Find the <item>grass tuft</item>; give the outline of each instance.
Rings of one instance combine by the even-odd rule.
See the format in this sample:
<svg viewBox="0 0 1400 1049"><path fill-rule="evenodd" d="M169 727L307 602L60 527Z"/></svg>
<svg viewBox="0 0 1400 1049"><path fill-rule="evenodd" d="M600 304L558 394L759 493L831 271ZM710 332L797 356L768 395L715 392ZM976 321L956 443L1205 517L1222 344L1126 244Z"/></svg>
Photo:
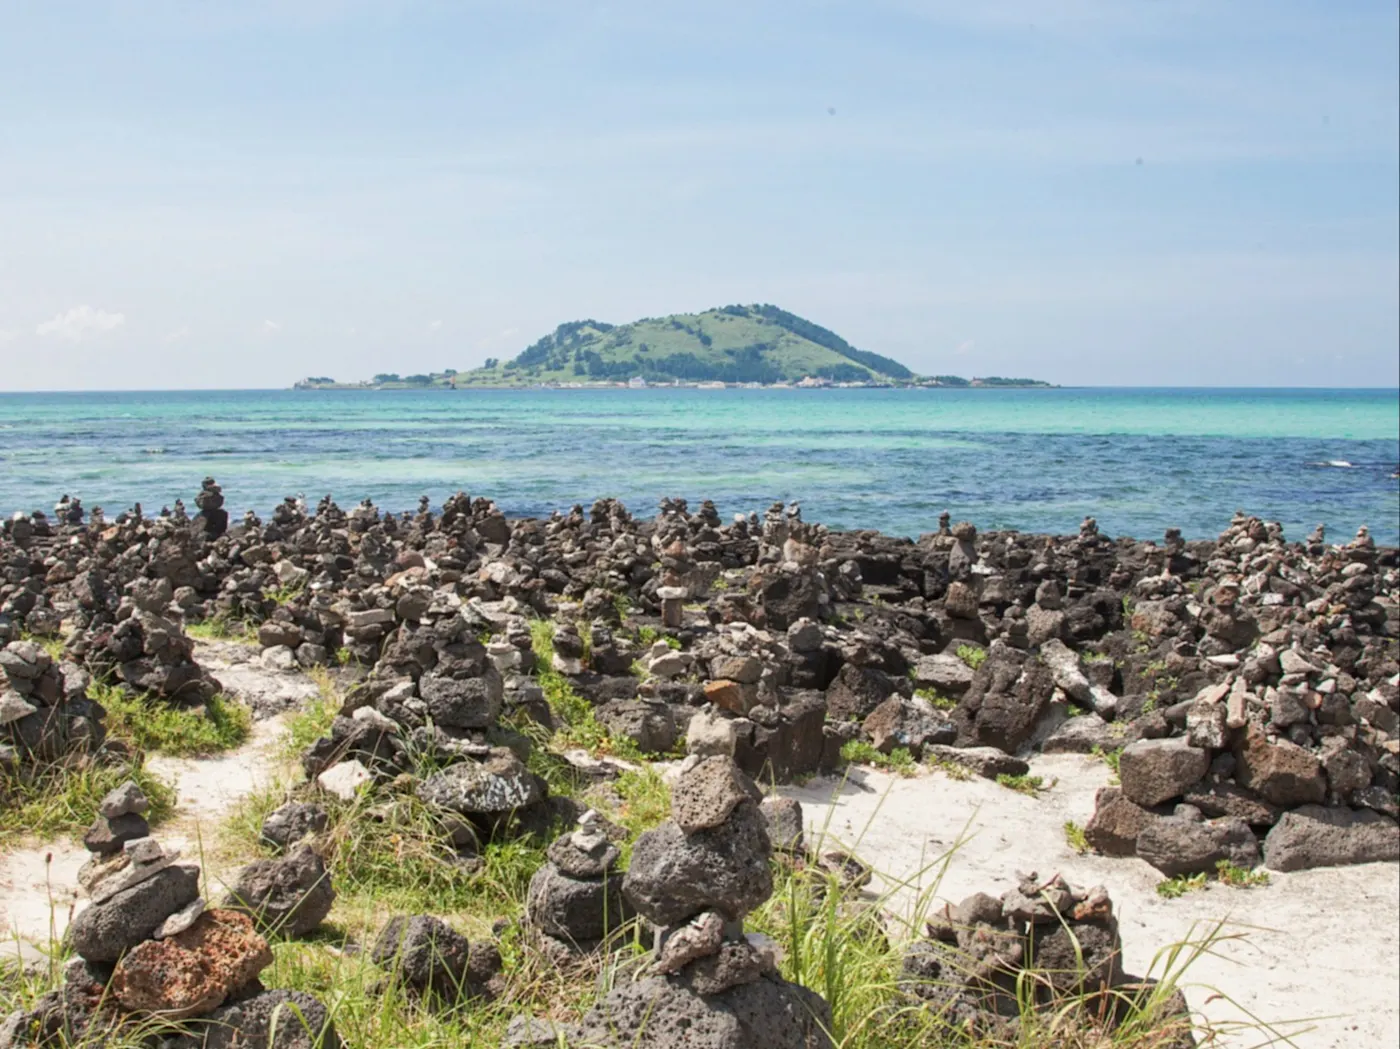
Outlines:
<svg viewBox="0 0 1400 1049"><path fill-rule="evenodd" d="M1005 773L997 774L996 782L1001 786L1016 792L1035 797L1045 790L1049 789L1042 776L1024 774L1016 775Z"/></svg>
<svg viewBox="0 0 1400 1049"><path fill-rule="evenodd" d="M553 738L555 745L565 748L577 747L596 757L609 755L633 761L641 760L642 754L630 739L613 737L597 719L592 705L576 692L566 676L552 668L554 624L547 620L539 619L531 622L532 645L536 658L538 682L559 725Z"/></svg>
<svg viewBox="0 0 1400 1049"><path fill-rule="evenodd" d="M919 688L914 691L915 697L925 700L936 709L948 711L956 709L958 705L956 700L943 696L934 688Z"/></svg>
<svg viewBox="0 0 1400 1049"><path fill-rule="evenodd" d="M1159 882L1156 886L1156 893L1165 899L1176 899L1189 892L1206 889L1207 885L1207 875L1203 872L1198 874L1188 875L1181 875Z"/></svg>
<svg viewBox="0 0 1400 1049"><path fill-rule="evenodd" d="M988 654L986 650L972 645L959 645L955 653L968 667L975 671L979 669L986 661Z"/></svg>
<svg viewBox="0 0 1400 1049"><path fill-rule="evenodd" d="M1064 823L1063 828L1066 842L1070 848L1078 854L1084 855L1090 852L1091 848L1087 840L1085 830L1082 826L1071 820Z"/></svg>
<svg viewBox="0 0 1400 1049"><path fill-rule="evenodd" d="M184 708L171 705L160 699L132 693L124 689L94 683L88 694L107 711L106 725L109 736L129 742L135 748L144 752L156 752L182 757L206 756L229 750L243 743L250 736L252 719L247 707L217 694L200 707Z"/></svg>
<svg viewBox="0 0 1400 1049"><path fill-rule="evenodd" d="M906 777L914 776L920 767L906 748L895 748L888 754L881 752L868 742L861 740L851 740L842 746L841 757L845 763L868 765Z"/></svg>
<svg viewBox="0 0 1400 1049"><path fill-rule="evenodd" d="M134 780L149 799L151 807L146 816L153 825L173 814L176 798L171 786L143 768L138 761L131 764L106 764L85 760L77 766L51 766L39 773L21 776L0 775L0 842L9 842L31 836L44 840L80 834L92 824L99 803L105 795L128 780Z"/></svg>
<svg viewBox="0 0 1400 1049"><path fill-rule="evenodd" d="M215 640L230 641L252 645L258 644L256 627L249 621L224 617L214 617L200 622L184 624L184 632L192 638L203 640Z"/></svg>

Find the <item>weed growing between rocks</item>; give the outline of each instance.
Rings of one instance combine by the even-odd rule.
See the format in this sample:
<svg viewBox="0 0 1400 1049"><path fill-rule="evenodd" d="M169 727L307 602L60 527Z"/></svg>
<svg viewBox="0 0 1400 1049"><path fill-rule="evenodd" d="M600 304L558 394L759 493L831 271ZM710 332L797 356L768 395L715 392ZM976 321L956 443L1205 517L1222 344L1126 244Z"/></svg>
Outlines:
<svg viewBox="0 0 1400 1049"><path fill-rule="evenodd" d="M878 750L871 744L863 740L851 740L841 747L841 759L847 764L866 765L906 777L914 776L921 767L906 748L894 748L887 754Z"/></svg>
<svg viewBox="0 0 1400 1049"><path fill-rule="evenodd" d="M255 625L251 621L221 617L213 617L202 621L186 623L184 627L186 634L192 638L209 641L228 641L251 645L259 644Z"/></svg>
<svg viewBox="0 0 1400 1049"><path fill-rule="evenodd" d="M1157 894L1166 899L1177 899L1189 892L1207 889L1212 880L1229 887L1245 889L1268 885L1271 878L1267 871L1246 869L1226 860L1219 860L1216 865L1213 878L1203 871L1192 875L1182 875L1159 882L1156 887Z"/></svg>
<svg viewBox="0 0 1400 1049"><path fill-rule="evenodd" d="M553 739L556 746L566 749L572 747L580 748L595 756L611 755L631 760L640 760L642 754L630 740L613 737L597 719L593 706L576 692L568 678L553 668L553 640L555 627L553 621L538 619L530 622L531 640L538 668L536 677L557 724Z"/></svg>
<svg viewBox="0 0 1400 1049"><path fill-rule="evenodd" d="M970 645L958 645L954 654L975 672L981 667L988 657L986 649Z"/></svg>
<svg viewBox="0 0 1400 1049"><path fill-rule="evenodd" d="M160 753L180 757L201 757L233 749L247 740L251 731L251 711L245 706L218 694L196 707L184 708L172 705L166 701L136 694L128 689L94 683L88 695L105 709L109 736L126 742L138 751Z"/></svg>

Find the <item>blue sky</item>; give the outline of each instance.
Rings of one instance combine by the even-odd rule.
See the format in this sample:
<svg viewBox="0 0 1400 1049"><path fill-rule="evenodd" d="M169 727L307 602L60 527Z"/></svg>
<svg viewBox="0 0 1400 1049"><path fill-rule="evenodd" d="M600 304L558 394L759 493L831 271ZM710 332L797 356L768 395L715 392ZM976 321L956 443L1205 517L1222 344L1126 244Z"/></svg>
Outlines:
<svg viewBox="0 0 1400 1049"><path fill-rule="evenodd" d="M1391 0L956 0L650 3L292 0L0 1L0 389L284 386L309 373L344 378L475 365L488 356L510 356L562 321L589 316L614 322L735 302L772 301L925 373L1032 375L1067 384L1394 385L1400 380L1400 25Z"/></svg>

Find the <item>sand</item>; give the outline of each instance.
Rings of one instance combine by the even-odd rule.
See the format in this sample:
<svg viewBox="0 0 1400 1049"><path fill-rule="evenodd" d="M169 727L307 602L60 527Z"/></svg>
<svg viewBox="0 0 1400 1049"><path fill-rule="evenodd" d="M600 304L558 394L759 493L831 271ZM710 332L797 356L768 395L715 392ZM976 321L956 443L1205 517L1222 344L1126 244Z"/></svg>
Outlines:
<svg viewBox="0 0 1400 1049"><path fill-rule="evenodd" d="M1222 921L1243 938L1219 945L1216 957L1201 957L1184 980L1189 1005L1216 1022L1264 1020L1302 1049L1362 1049L1400 1045L1400 870L1394 863L1272 874L1269 885L1241 890L1217 885L1168 901L1154 891L1162 876L1141 860L1078 855L1065 843L1064 821L1088 822L1096 789L1109 781L1109 769L1094 758L1058 755L1035 759L1032 771L1056 785L1035 799L980 779L956 781L934 771L906 779L858 770L845 779L819 779L780 792L803 802L809 832L850 847L882 875L873 886L877 892L894 891L891 878L936 888L935 897L955 901L979 890L997 894L1015 884L1017 872L1059 873L1075 885L1106 885L1119 915L1127 971L1148 975L1156 952ZM1223 1044L1244 1047L1269 1043L1270 1033L1236 1029ZM938 884L933 865L962 839ZM898 905L908 909L916 892L901 891Z"/></svg>

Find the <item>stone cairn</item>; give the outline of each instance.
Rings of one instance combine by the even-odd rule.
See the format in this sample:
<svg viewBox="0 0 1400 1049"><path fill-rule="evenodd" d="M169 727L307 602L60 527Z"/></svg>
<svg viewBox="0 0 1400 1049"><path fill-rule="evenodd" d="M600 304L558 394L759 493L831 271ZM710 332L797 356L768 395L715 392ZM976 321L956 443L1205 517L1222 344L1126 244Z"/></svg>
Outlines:
<svg viewBox="0 0 1400 1049"><path fill-rule="evenodd" d="M0 650L0 774L16 776L72 756L97 753L105 737L103 708L85 696L91 680L86 672L70 662L56 666L48 653L33 641L12 641Z"/></svg>
<svg viewBox="0 0 1400 1049"><path fill-rule="evenodd" d="M269 1044L269 1029L276 1012L279 1025L295 1025L305 1040L275 1042L338 1049L340 1043L326 1009L312 996L298 992L266 991L257 977L273 960L272 952L250 917L240 911L208 907L200 891L201 869L148 836L125 837L143 826L147 801L134 783L126 783L104 798L88 844L95 856L78 875L92 902L75 917L67 935L77 957L67 966L62 987L42 997L31 1009L17 1011L0 1023L0 1049L100 1043L137 1024L157 1020L174 1025L164 1044L169 1049L220 1049Z"/></svg>
<svg viewBox="0 0 1400 1049"><path fill-rule="evenodd" d="M533 875L527 895L525 921L548 953L561 957L592 951L601 946L609 934L624 925L633 914L622 893L622 875L618 868L621 852L609 838L604 819L595 810L587 810L580 819L577 828L554 841L547 850L547 862Z"/></svg>
<svg viewBox="0 0 1400 1049"><path fill-rule="evenodd" d="M1124 973L1121 963L1122 945L1111 899L1103 887L1081 890L1068 885L1058 874L1042 881L1034 872L1021 876L1017 887L997 897L980 892L944 909L927 923L927 937L910 944L903 957L901 986L912 999L941 1016L951 1029L1014 1039L1027 977L1043 1017L1058 1017L1069 996L1081 996L1082 1012L1062 1017L1077 1028L1087 1019L1114 1028L1149 1003L1153 983ZM1163 1031L1162 1049L1188 1049L1195 1045L1188 1008L1179 990L1155 1005L1154 1029Z"/></svg>
<svg viewBox="0 0 1400 1049"><path fill-rule="evenodd" d="M771 845L758 789L727 755L688 759L674 788L671 819L638 837L623 884L624 899L654 929L655 949L650 964L637 978L614 989L576 1025L562 1028L518 1017L507 1034L506 1045L566 1045L599 1047L694 1045L726 1049L822 1049L829 1046L830 1009L818 994L781 979L776 947L764 937L743 933L743 918L772 894Z"/></svg>

